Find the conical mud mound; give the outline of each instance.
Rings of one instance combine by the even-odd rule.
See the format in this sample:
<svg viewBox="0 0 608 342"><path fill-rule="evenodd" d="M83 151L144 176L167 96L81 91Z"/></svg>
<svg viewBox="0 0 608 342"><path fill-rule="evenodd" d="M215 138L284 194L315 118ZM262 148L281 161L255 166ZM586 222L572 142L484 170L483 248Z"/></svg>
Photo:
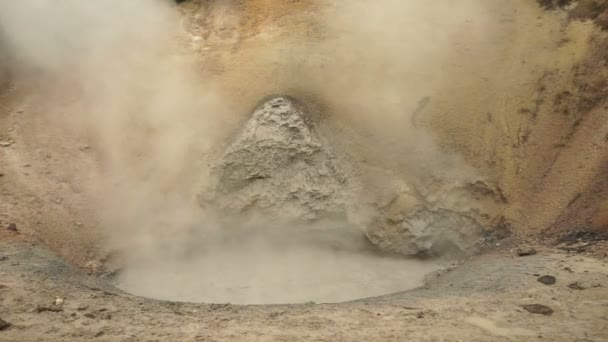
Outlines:
<svg viewBox="0 0 608 342"><path fill-rule="evenodd" d="M215 168L216 182L212 196L207 196L208 201L203 201L203 205L213 204L225 210L241 213L249 211L261 212L289 218L310 219L344 214L349 200L352 196L354 182L349 175L348 168L323 142L308 113L292 99L285 97L276 97L258 107L235 140L227 149L223 157Z"/></svg>

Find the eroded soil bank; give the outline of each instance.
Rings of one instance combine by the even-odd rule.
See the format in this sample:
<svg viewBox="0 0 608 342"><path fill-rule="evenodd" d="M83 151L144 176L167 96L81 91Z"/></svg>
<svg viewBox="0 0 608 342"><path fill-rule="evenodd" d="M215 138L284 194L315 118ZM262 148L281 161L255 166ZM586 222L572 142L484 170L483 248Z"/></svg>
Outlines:
<svg viewBox="0 0 608 342"><path fill-rule="evenodd" d="M608 4L604 0L574 1L429 1L185 1L177 6L159 1L135 0L32 7L25 2L0 3L0 341L157 340L399 340L405 337L422 341L602 341L608 338L607 268L608 186L605 179L607 149L608 37L606 26ZM130 265L142 266L145 272L129 274L133 292L174 299L188 299L159 295L178 291L174 277L165 285L154 270L188 264L188 277L204 266L217 276L231 256L210 237L225 228L226 217L280 229L278 216L305 218L301 231L316 233L297 240L290 230L264 236L287 237L272 246L307 248L297 265L310 267L336 259L335 249L360 259L363 236L387 253L448 256L444 247L485 252L416 290L341 304L258 306L169 303L121 293L103 278ZM280 121L289 130L268 129L273 139L258 138L274 114L253 111L274 95L288 95L304 105L306 114ZM288 257L231 241L240 262L251 271L257 265L265 269L250 280L271 278L267 263ZM401 276L404 289L420 283L427 269L417 271L413 280L392 264L389 272L399 280L384 290L398 293ZM326 217L348 225L347 234L314 227ZM216 247L219 263L192 258ZM540 253L520 258L516 250L532 244ZM270 141L271 156L252 149ZM314 249L322 245L334 250L328 257ZM238 186L216 185L218 175ZM412 234L430 228L447 234ZM382 275L358 278L362 284ZM213 194L226 190L224 201ZM434 244L449 235L448 244ZM254 250L259 262L247 257ZM344 289L337 281L331 291ZM281 295L265 302L283 301Z"/></svg>

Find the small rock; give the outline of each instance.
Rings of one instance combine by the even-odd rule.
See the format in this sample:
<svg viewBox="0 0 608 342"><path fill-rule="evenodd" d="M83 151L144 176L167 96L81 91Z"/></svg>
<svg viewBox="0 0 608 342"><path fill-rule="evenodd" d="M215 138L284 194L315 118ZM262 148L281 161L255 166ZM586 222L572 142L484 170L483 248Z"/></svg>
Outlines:
<svg viewBox="0 0 608 342"><path fill-rule="evenodd" d="M102 262L98 260L89 260L85 265L85 269L89 275L98 275L102 274L104 270L104 266Z"/></svg>
<svg viewBox="0 0 608 342"><path fill-rule="evenodd" d="M64 299L59 297L57 297L54 302L55 307L56 306L60 306L64 304Z"/></svg>
<svg viewBox="0 0 608 342"><path fill-rule="evenodd" d="M96 337L100 337L104 335L105 333L104 331L100 331L96 333L95 336Z"/></svg>
<svg viewBox="0 0 608 342"><path fill-rule="evenodd" d="M35 309L38 313L45 312L61 312L64 310L60 307L54 306L39 306Z"/></svg>
<svg viewBox="0 0 608 342"><path fill-rule="evenodd" d="M17 227L15 223L10 223L7 228L7 230L11 231L16 232L18 231Z"/></svg>
<svg viewBox="0 0 608 342"><path fill-rule="evenodd" d="M0 141L0 147L9 147L13 144L9 141Z"/></svg>
<svg viewBox="0 0 608 342"><path fill-rule="evenodd" d="M545 285L552 285L556 284L556 279L554 276L546 275L541 277L540 277L536 280L539 282Z"/></svg>
<svg viewBox="0 0 608 342"><path fill-rule="evenodd" d="M210 304L209 306L209 310L211 311L215 311L224 309L230 307L230 304Z"/></svg>
<svg viewBox="0 0 608 342"><path fill-rule="evenodd" d="M538 253L537 252L533 247L526 246L522 246L517 249L517 255L521 257L534 255Z"/></svg>
<svg viewBox="0 0 608 342"><path fill-rule="evenodd" d="M533 314L539 314L548 316L552 315L554 311L549 307L544 305L538 304L532 304L528 305L525 305L521 306L527 311Z"/></svg>
<svg viewBox="0 0 608 342"><path fill-rule="evenodd" d="M585 290L586 288L581 285L577 282L575 282L568 285L569 288L575 290Z"/></svg>
<svg viewBox="0 0 608 342"><path fill-rule="evenodd" d="M7 322L0 318L0 331L2 331L8 329L11 325L11 324Z"/></svg>

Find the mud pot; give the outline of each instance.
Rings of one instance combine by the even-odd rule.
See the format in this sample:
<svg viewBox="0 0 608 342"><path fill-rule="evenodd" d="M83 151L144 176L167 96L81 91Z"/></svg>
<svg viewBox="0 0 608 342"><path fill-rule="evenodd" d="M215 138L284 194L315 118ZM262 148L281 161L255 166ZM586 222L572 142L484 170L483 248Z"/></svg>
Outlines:
<svg viewBox="0 0 608 342"><path fill-rule="evenodd" d="M598 342L608 340L608 186L605 178L608 143L608 2L603 0L567 1L500 0L432 1L236 0L24 1L0 2L0 341L543 341Z"/></svg>
<svg viewBox="0 0 608 342"><path fill-rule="evenodd" d="M254 231L245 236L226 238L207 237L204 243L198 246L201 250L191 252L181 257L169 258L164 261L152 260L148 263L145 259L128 266L114 278L116 286L126 292L150 298L187 302L251 304L324 303L342 302L394 293L422 286L426 275L441 268L441 262L389 257L369 251L342 248L329 245L308 243L293 236L283 236L285 230L272 232ZM319 235L313 238L321 240L327 236Z"/></svg>

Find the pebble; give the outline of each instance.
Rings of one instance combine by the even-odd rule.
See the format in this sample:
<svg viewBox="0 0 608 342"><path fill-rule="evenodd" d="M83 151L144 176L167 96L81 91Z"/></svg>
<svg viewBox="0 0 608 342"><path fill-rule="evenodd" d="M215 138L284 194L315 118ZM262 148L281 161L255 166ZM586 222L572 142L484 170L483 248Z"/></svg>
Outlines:
<svg viewBox="0 0 608 342"><path fill-rule="evenodd" d="M581 285L577 282L575 282L568 285L569 288L575 290L585 290L586 288Z"/></svg>
<svg viewBox="0 0 608 342"><path fill-rule="evenodd" d="M530 304L529 305L525 305L521 306L527 311L533 314L539 314L543 315L548 316L552 315L554 311L549 307L544 305L538 304Z"/></svg>
<svg viewBox="0 0 608 342"><path fill-rule="evenodd" d="M553 285L557 282L555 277L554 276L546 275L538 278L537 281L545 285Z"/></svg>
<svg viewBox="0 0 608 342"><path fill-rule="evenodd" d="M10 223L7 228L7 230L11 231L16 232L18 231L17 227L15 223Z"/></svg>
<svg viewBox="0 0 608 342"><path fill-rule="evenodd" d="M517 255L521 257L534 255L538 253L537 252L533 247L526 246L522 246L517 249Z"/></svg>

